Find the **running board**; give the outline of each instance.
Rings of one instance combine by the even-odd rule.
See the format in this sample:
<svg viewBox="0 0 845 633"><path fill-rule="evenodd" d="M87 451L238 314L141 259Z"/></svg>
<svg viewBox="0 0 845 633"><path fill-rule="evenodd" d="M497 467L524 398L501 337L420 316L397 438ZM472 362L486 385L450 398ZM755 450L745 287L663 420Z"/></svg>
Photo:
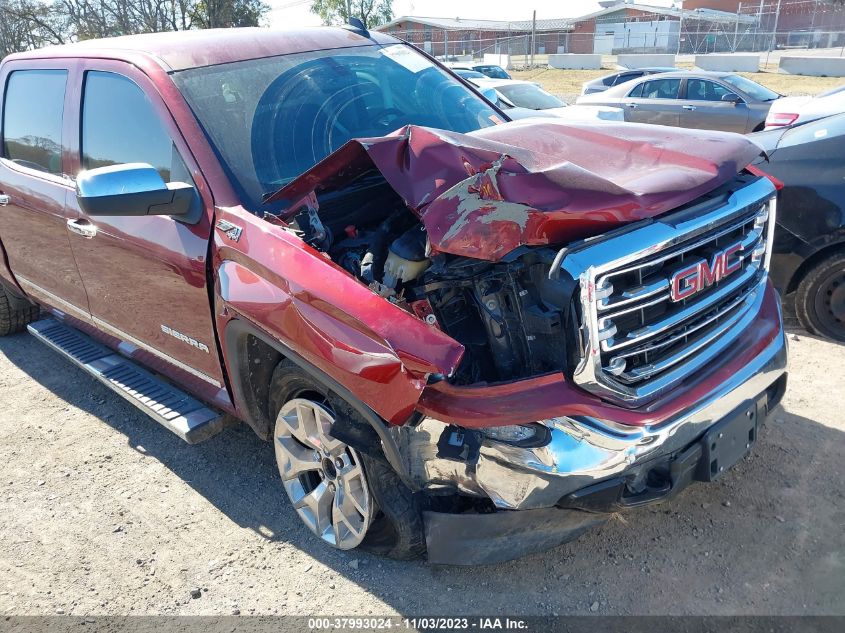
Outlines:
<svg viewBox="0 0 845 633"><path fill-rule="evenodd" d="M228 418L200 402L159 377L93 340L78 330L51 318L47 318L30 324L27 329L34 337L63 355L169 430L190 444L196 444L215 435L227 426Z"/></svg>

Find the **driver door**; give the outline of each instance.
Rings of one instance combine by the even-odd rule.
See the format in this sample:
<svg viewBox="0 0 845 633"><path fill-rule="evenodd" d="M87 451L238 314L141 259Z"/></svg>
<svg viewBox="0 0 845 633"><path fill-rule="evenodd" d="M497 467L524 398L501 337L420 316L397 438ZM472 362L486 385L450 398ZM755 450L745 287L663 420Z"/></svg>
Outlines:
<svg viewBox="0 0 845 633"><path fill-rule="evenodd" d="M205 186L196 187L202 176L153 83L140 71L122 62L91 60L85 64L76 93L82 95L77 111L79 135L72 150L76 161L75 172L117 164L146 163L156 168L166 182L187 182L206 194L206 199L196 194L204 212L194 224L168 216L87 216L74 196L68 197L86 231L69 234L72 249L89 301L89 308L95 326L121 342L122 349L151 366L211 400L223 397L223 378L216 343L207 283L209 243L214 211Z"/></svg>

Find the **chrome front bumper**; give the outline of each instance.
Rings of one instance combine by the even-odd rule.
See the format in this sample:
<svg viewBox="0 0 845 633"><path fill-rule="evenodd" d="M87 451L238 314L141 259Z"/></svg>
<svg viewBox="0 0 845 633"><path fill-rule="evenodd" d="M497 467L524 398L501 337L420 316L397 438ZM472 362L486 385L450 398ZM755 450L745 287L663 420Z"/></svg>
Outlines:
<svg viewBox="0 0 845 633"><path fill-rule="evenodd" d="M521 510L553 507L565 496L601 481L637 471L641 466L661 457L677 453L695 441L711 426L745 403L759 398L785 373L787 358L786 337L782 329L775 339L751 362L738 371L694 407L656 427L637 428L616 424L612 421L581 417L562 417L543 421L551 430L551 442L540 448L521 448L488 439L483 440L478 461L474 465L437 457L437 442L446 426L443 422L427 418L414 428L402 428L398 438L411 477L423 490L438 491L456 490L460 493L490 499L498 509Z"/></svg>

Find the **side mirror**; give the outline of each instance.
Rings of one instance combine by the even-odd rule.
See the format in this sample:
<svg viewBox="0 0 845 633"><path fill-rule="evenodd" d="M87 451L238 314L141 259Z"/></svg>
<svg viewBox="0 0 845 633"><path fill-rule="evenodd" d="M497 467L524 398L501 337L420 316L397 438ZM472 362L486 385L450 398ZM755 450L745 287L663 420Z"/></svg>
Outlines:
<svg viewBox="0 0 845 633"><path fill-rule="evenodd" d="M742 103L742 99L737 94L733 93L729 93L722 96L721 101L726 102L733 103L734 105Z"/></svg>
<svg viewBox="0 0 845 633"><path fill-rule="evenodd" d="M191 211L196 193L192 185L178 182L165 183L157 170L150 165L142 163L131 163L92 169L81 173L76 179L77 195L80 207L86 214L93 216L136 216L157 215L184 216Z"/></svg>

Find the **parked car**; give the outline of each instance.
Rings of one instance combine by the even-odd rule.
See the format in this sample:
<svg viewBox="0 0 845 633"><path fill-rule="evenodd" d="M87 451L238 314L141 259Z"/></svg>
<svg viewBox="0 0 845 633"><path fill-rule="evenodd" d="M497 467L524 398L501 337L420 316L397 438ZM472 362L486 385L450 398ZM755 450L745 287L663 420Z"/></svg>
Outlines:
<svg viewBox="0 0 845 633"><path fill-rule="evenodd" d="M759 166L782 181L784 186L779 196L772 266L772 280L784 295L794 293L795 311L803 326L816 334L840 341L845 341L845 113L793 126L755 134L751 138L767 151L768 160Z"/></svg>
<svg viewBox="0 0 845 633"><path fill-rule="evenodd" d="M809 121L845 112L845 86L839 87L822 93L815 97L806 96L786 97L781 98L774 102L767 116L765 124L767 130L785 126L796 125Z"/></svg>
<svg viewBox="0 0 845 633"><path fill-rule="evenodd" d="M650 68L626 69L586 82L582 86L582 95L593 94L606 91L609 88L636 79L646 76L668 72L674 72L680 70L673 67L648 67Z"/></svg>
<svg viewBox="0 0 845 633"><path fill-rule="evenodd" d="M451 70L457 75L465 79L487 79L487 76L477 71L467 69L463 68L452 68Z"/></svg>
<svg viewBox="0 0 845 633"><path fill-rule="evenodd" d="M461 69L464 70L470 70L478 72L488 77L495 79L511 79L510 74L504 69L501 66L489 64L480 64L469 62L451 62L446 65L455 70Z"/></svg>
<svg viewBox="0 0 845 633"><path fill-rule="evenodd" d="M149 34L75 44L11 55L0 66L3 141L0 162L0 334L28 331L189 443L222 431L228 416L243 421L274 447L283 489L306 527L328 545L345 550L360 546L401 559L426 553L431 563L466 564L506 560L572 539L623 509L666 500L694 481L715 481L747 454L785 387L786 349L777 296L767 276L774 184L746 170L760 148L741 136L619 124L592 126L549 119L503 123L504 114L411 45L361 26L293 31L234 29Z"/></svg>
<svg viewBox="0 0 845 633"><path fill-rule="evenodd" d="M573 107L567 106L566 102L546 91L536 83L518 80L505 80L485 78L470 78L469 80L488 96L488 91L494 91L495 95L494 102L512 119L520 119L552 116L569 120L589 121L594 120L624 121L624 113L621 108L581 105Z"/></svg>
<svg viewBox="0 0 845 633"><path fill-rule="evenodd" d="M697 129L709 129L745 133L762 130L769 108L780 95L740 75L715 72L695 72L682 71L643 78L612 87L602 93L580 96L576 103L622 107L625 112L626 121L674 126Z"/></svg>

